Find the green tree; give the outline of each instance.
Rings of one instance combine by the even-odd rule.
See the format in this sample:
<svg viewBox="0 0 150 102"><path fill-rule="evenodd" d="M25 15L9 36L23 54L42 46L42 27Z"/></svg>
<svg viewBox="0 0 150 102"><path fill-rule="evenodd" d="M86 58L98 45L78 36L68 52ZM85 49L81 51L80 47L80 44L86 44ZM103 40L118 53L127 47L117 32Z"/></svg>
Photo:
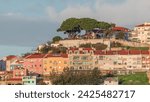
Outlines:
<svg viewBox="0 0 150 102"><path fill-rule="evenodd" d="M103 81L103 79L101 75L100 70L99 70L95 68L95 69L87 71L81 71L77 70L79 71L75 70L68 70L70 69L64 70L64 71L63 73L59 75L53 74L51 74L55 76L51 76L51 78L52 84L57 85L97 85L102 83Z"/></svg>
<svg viewBox="0 0 150 102"><path fill-rule="evenodd" d="M116 36L117 39L124 39L125 37L125 32L120 31Z"/></svg>
<svg viewBox="0 0 150 102"><path fill-rule="evenodd" d="M57 31L64 31L66 35L67 34L69 35L67 36L71 38L74 37L78 34L80 34L81 30L86 30L84 31L88 32L94 29L95 28L108 29L112 27L113 26L115 25L111 24L110 24L106 22L101 22L94 19L88 18L79 18L81 19L77 18L68 18L70 19L65 19L67 20L63 21L60 27Z"/></svg>
<svg viewBox="0 0 150 102"><path fill-rule="evenodd" d="M57 42L63 39L59 36L55 36L55 38L54 36L52 40L54 44L56 42Z"/></svg>

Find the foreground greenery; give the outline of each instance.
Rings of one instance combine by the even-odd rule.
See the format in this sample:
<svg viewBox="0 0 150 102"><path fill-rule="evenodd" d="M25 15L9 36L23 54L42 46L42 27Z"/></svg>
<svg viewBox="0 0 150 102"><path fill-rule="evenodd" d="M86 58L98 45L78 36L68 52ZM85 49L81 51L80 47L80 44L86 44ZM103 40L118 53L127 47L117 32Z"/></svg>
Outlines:
<svg viewBox="0 0 150 102"><path fill-rule="evenodd" d="M61 73L63 74L57 75L53 72L51 76L53 77L50 78L52 82L52 84L57 85L98 85L103 83L103 79L100 72L96 67L95 69L94 69L90 71L79 71L67 70L69 69L63 71L65 72Z"/></svg>
<svg viewBox="0 0 150 102"><path fill-rule="evenodd" d="M117 76L119 77L119 84L124 85L148 85L149 83L148 82L148 78L146 72L140 72L138 73L126 75Z"/></svg>

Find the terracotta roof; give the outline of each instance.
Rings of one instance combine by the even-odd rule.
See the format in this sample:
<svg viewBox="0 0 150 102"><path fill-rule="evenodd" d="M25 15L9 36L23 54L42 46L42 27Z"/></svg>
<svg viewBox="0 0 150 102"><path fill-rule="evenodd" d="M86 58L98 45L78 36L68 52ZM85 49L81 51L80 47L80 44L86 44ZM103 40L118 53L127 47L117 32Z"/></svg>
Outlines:
<svg viewBox="0 0 150 102"><path fill-rule="evenodd" d="M15 58L17 58L17 56L13 55L8 55L10 56L6 56L6 60L11 60Z"/></svg>
<svg viewBox="0 0 150 102"><path fill-rule="evenodd" d="M127 50L122 50L118 51L118 54L121 55L128 55L129 53L129 51Z"/></svg>
<svg viewBox="0 0 150 102"><path fill-rule="evenodd" d="M96 55L129 55L127 54L132 55L146 54L150 54L150 52L148 50L144 51L138 50L127 50L113 51L106 51L98 50L93 53Z"/></svg>
<svg viewBox="0 0 150 102"><path fill-rule="evenodd" d="M112 30L117 31L129 31L129 29L122 27L118 27L120 26L112 28Z"/></svg>
<svg viewBox="0 0 150 102"><path fill-rule="evenodd" d="M70 46L69 50L79 50L79 48L71 47Z"/></svg>
<svg viewBox="0 0 150 102"><path fill-rule="evenodd" d="M141 51L139 50L129 50L129 54L133 55L140 54L141 54Z"/></svg>
<svg viewBox="0 0 150 102"><path fill-rule="evenodd" d="M106 52L101 50L97 50L93 53L96 55L104 55L105 53Z"/></svg>
<svg viewBox="0 0 150 102"><path fill-rule="evenodd" d="M150 26L149 24L145 25L146 24L142 24L135 26L138 27Z"/></svg>
<svg viewBox="0 0 150 102"><path fill-rule="evenodd" d="M150 54L148 50L144 51L141 51L141 54Z"/></svg>
<svg viewBox="0 0 150 102"><path fill-rule="evenodd" d="M54 57L59 57L68 58L68 54L48 54L43 58Z"/></svg>
<svg viewBox="0 0 150 102"><path fill-rule="evenodd" d="M34 53L36 54L32 54L25 57L26 59L35 58L42 58L47 54Z"/></svg>

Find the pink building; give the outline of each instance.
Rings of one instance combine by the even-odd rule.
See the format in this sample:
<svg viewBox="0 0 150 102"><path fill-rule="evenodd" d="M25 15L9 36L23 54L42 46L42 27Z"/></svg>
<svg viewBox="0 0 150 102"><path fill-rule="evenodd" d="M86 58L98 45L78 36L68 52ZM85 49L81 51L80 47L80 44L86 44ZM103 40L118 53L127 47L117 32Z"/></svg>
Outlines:
<svg viewBox="0 0 150 102"><path fill-rule="evenodd" d="M15 68L13 71L13 78L20 78L20 80L23 76L27 76L27 69L21 68Z"/></svg>
<svg viewBox="0 0 150 102"><path fill-rule="evenodd" d="M11 71L11 63L18 59L18 57L14 55L8 55L10 56L6 56L4 59L6 62L6 71Z"/></svg>
<svg viewBox="0 0 150 102"><path fill-rule="evenodd" d="M23 67L24 68L28 70L29 74L37 75L38 74L43 74L43 59L45 55L46 54L42 54L37 53L29 55L24 58Z"/></svg>

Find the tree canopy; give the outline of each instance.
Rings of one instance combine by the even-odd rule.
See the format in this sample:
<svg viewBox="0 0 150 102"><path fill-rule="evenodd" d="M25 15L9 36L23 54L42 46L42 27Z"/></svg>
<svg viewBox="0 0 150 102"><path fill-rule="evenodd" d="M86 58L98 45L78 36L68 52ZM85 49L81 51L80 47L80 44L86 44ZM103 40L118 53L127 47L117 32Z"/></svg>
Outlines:
<svg viewBox="0 0 150 102"><path fill-rule="evenodd" d="M82 71L68 70L69 69L65 70L64 71L62 74L58 75L56 75L53 71L52 76L54 77L50 78L52 82L52 84L57 85L99 85L103 83L103 80L100 70L97 69L99 68L95 68L92 70L86 71Z"/></svg>
<svg viewBox="0 0 150 102"><path fill-rule="evenodd" d="M104 29L108 29L114 26L116 24L110 24L106 22L100 21L94 20L96 19L88 18L69 18L64 21L62 23L60 27L57 31L64 31L64 34L68 34L68 38L76 38L79 33L80 35L81 30L85 30L87 32L91 31L95 28Z"/></svg>
<svg viewBox="0 0 150 102"><path fill-rule="evenodd" d="M55 36L55 38L54 36L52 40L54 43L59 41L63 39L59 36Z"/></svg>
<svg viewBox="0 0 150 102"><path fill-rule="evenodd" d="M95 28L107 29L113 26L113 24L110 24L106 22L97 21L97 20L90 18L68 18L70 19L65 19L67 20L63 21L59 29L57 30L59 31L63 31L72 30L77 27L80 27L81 30L87 30L85 31L91 30Z"/></svg>

